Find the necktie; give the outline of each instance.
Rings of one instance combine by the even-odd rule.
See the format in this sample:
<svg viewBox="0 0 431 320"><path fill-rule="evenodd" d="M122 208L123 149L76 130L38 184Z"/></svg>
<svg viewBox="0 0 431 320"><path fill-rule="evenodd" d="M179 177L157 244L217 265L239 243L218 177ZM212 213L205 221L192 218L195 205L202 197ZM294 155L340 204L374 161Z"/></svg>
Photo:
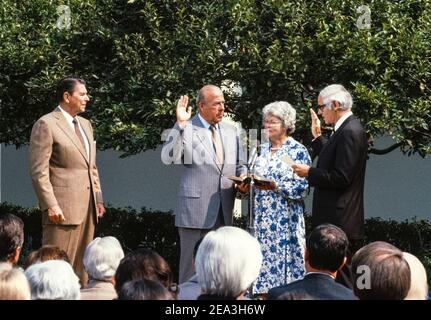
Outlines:
<svg viewBox="0 0 431 320"><path fill-rule="evenodd" d="M214 125L211 125L210 127L212 135L212 140L216 155L217 163L218 164L223 164L224 157L223 154L223 148L221 140L216 128Z"/></svg>
<svg viewBox="0 0 431 320"><path fill-rule="evenodd" d="M75 132L79 139L84 149L85 150L86 150L85 145L84 139L79 128L77 119L75 118L74 117L73 121Z"/></svg>

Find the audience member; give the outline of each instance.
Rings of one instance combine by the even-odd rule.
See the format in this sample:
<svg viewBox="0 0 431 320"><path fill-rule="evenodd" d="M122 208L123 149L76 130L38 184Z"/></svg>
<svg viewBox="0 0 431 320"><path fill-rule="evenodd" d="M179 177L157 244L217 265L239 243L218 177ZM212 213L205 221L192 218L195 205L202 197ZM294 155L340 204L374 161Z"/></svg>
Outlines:
<svg viewBox="0 0 431 320"><path fill-rule="evenodd" d="M19 269L12 266L12 264L3 262L4 263L0 263L0 300L30 300L31 297L29 284L23 272Z"/></svg>
<svg viewBox="0 0 431 320"><path fill-rule="evenodd" d="M147 279L141 279L139 280L135 280L129 281L123 284L118 295L118 300L175 300L171 292L163 286L160 282Z"/></svg>
<svg viewBox="0 0 431 320"><path fill-rule="evenodd" d="M155 251L148 249L141 248L126 255L121 261L115 274L115 287L117 294L119 293L123 284L129 281L134 280L146 279L158 281L173 294L174 298L176 293L172 289L174 286L172 273L168 263Z"/></svg>
<svg viewBox="0 0 431 320"><path fill-rule="evenodd" d="M24 240L24 224L22 220L18 217L12 214L6 213L2 213L0 216L0 262L8 262L14 265L18 262Z"/></svg>
<svg viewBox="0 0 431 320"><path fill-rule="evenodd" d="M411 281L409 290L405 300L428 300L428 288L427 275L424 266L419 259L415 256L407 252L403 252L404 259L406 260L409 266L410 270Z"/></svg>
<svg viewBox="0 0 431 320"><path fill-rule="evenodd" d="M345 232L338 227L331 224L322 224L314 229L309 236L306 242L305 260L306 274L303 279L281 286L273 288L269 291L268 299L280 299L280 296L287 293L302 292L313 299L326 300L354 300L355 296L351 290L335 281L338 272L345 264L347 260L347 253L349 242Z"/></svg>
<svg viewBox="0 0 431 320"><path fill-rule="evenodd" d="M210 232L205 236L198 250L196 257L196 271L198 278L198 282L201 287L202 293L197 300L232 299L244 299L248 290L252 284L257 279L262 263L262 254L259 243L256 239L247 232L239 228L226 226Z"/></svg>
<svg viewBox="0 0 431 320"><path fill-rule="evenodd" d="M24 269L26 269L31 265L42 262L50 260L62 260L67 262L70 263L70 261L66 252L55 246L50 245L47 245L43 246L39 249L32 252L28 255L24 263Z"/></svg>
<svg viewBox="0 0 431 320"><path fill-rule="evenodd" d="M101 238L99 237L94 239L87 247L84 254L84 267L89 277L89 282L85 288L81 290L81 300L111 300L116 298L117 294L114 287L115 279L115 273L121 260L124 256L124 253L120 243L115 237L109 236Z"/></svg>
<svg viewBox="0 0 431 320"><path fill-rule="evenodd" d="M400 300L406 297L410 287L410 269L406 260L404 259L402 251L390 244L385 242L377 241L369 244L363 247L356 252L352 259L353 286L355 295L361 300Z"/></svg>
<svg viewBox="0 0 431 320"><path fill-rule="evenodd" d="M30 284L32 300L80 300L80 286L79 279L73 270L70 264L62 260L50 260L44 262L33 264L24 272Z"/></svg>

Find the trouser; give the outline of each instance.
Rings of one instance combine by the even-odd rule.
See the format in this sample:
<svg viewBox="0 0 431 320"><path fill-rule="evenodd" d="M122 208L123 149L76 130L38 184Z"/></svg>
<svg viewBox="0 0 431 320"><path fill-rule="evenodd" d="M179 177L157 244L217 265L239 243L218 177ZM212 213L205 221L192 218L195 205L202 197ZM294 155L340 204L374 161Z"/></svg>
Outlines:
<svg viewBox="0 0 431 320"><path fill-rule="evenodd" d="M178 227L178 230L180 238L180 248L181 252L180 256L179 273L179 284L185 282L191 278L195 274L194 259L193 254L194 248L197 242L206 235L209 231L214 230L220 227L225 225L222 208L220 204L220 209L215 223L213 227L209 229L198 229L190 228Z"/></svg>
<svg viewBox="0 0 431 320"><path fill-rule="evenodd" d="M351 262L352 258L355 253L362 245L363 240L349 240L349 246L347 252L347 261L343 268L339 270L337 274L336 281L337 282L347 287L348 288L353 290L353 275L351 266Z"/></svg>
<svg viewBox="0 0 431 320"><path fill-rule="evenodd" d="M87 246L93 239L96 220L95 216L94 207L90 199L89 210L88 208L86 219L79 225L65 225L47 224L43 226L42 245L51 245L56 246L67 253L71 264L76 274L79 278L82 287L86 286L88 280L88 276L84 269L83 260L85 250Z"/></svg>

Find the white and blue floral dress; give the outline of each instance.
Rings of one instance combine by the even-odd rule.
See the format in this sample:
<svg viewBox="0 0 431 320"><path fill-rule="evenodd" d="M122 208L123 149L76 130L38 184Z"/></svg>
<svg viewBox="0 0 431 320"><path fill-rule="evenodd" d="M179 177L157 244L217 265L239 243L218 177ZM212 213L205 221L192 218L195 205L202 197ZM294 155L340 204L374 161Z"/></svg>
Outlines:
<svg viewBox="0 0 431 320"><path fill-rule="evenodd" d="M255 235L261 245L263 256L263 264L258 279L254 282L253 293L267 293L271 288L289 283L303 278L305 271L304 262L305 240L304 205L303 198L307 195L308 187L307 180L296 175L291 168L285 161L281 160L286 155L291 158L294 162L311 165L310 155L304 146L289 136L280 149L273 153L270 152L271 143L262 144L261 155L257 159L254 172L259 176L276 181L278 191L255 189Z"/></svg>

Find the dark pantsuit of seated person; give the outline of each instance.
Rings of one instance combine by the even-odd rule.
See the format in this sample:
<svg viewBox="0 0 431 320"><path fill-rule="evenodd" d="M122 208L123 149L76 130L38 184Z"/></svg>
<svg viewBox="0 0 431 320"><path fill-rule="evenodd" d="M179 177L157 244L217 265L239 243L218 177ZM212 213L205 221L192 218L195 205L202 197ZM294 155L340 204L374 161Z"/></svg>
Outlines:
<svg viewBox="0 0 431 320"><path fill-rule="evenodd" d="M318 156L317 166L313 167L301 164L293 165L295 172L302 177L306 177L310 185L314 187L312 215L312 227L325 223L330 223L340 227L347 234L350 244L348 255L348 263L338 274L337 281L352 288L350 267L350 259L356 244L364 237L364 185L368 143L366 135L360 121L352 113L353 100L350 94L342 85L335 84L325 87L318 95L318 113L322 115L324 122L329 125L334 125L334 131L328 140L322 135L320 121L315 112L310 109L312 123L311 131L314 138L312 142L313 156Z"/></svg>
<svg viewBox="0 0 431 320"><path fill-rule="evenodd" d="M257 278L262 262L262 255L259 243L256 239L247 232L239 228L233 227L222 227L214 231L209 232L204 238L198 250L196 258L196 270L202 293L197 300L238 300L245 299L246 294L251 285Z"/></svg>
<svg viewBox="0 0 431 320"><path fill-rule="evenodd" d="M175 221L180 237L180 250L179 283L185 282L193 275L192 254L195 243L209 231L223 225L232 225L233 220L232 216L236 191L233 182L226 177L231 176L239 176L247 170L240 163L240 148L239 135L236 128L222 121L225 108L225 101L223 93L219 87L212 85L206 85L200 89L197 99L198 114L192 117L192 111L188 104L188 96L182 96L178 102L176 112L177 121L170 133L162 150L162 161L166 164L178 164L182 171L177 204L175 211Z"/></svg>
<svg viewBox="0 0 431 320"><path fill-rule="evenodd" d="M314 229L308 237L305 256L306 268L307 272L304 278L286 285L274 288L269 291L268 299L277 299L288 293L304 294L305 299L332 300L355 300L356 298L351 290L340 284L335 281L336 274L345 264L347 259L346 255L348 246L348 240L346 234L339 228L330 224L323 224Z"/></svg>
<svg viewBox="0 0 431 320"><path fill-rule="evenodd" d="M303 199L306 195L308 190L308 184L307 180L296 175L291 168L293 162L300 164L311 165L311 160L307 149L290 135L295 131L296 111L288 102L278 101L266 105L263 109L263 123L266 135L269 139L269 143L263 143L260 148L260 154L256 161L254 173L259 176L274 181L269 186L262 186L255 183L256 190L255 195L255 235L261 245L263 256L263 264L258 278L253 287L253 294L266 294L270 288L288 283L302 278L305 272L304 261L305 234L304 211L304 203ZM239 191L244 191L242 184Z"/></svg>
<svg viewBox="0 0 431 320"><path fill-rule="evenodd" d="M410 287L411 278L409 265L403 256L403 252L391 244L381 241L377 241L369 244L358 250L352 258L352 269L354 289L355 295L361 300L401 300L406 298Z"/></svg>

